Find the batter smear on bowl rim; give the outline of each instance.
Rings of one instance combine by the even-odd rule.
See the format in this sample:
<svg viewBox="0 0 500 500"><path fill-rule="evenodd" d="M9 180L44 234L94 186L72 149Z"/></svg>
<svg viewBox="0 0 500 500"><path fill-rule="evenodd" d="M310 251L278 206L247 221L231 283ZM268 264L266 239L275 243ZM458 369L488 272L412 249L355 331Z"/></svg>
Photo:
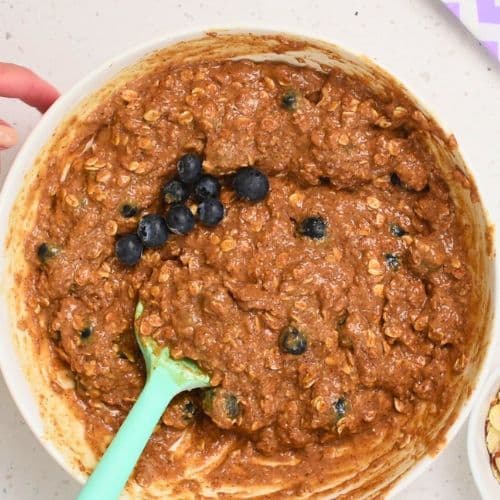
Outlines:
<svg viewBox="0 0 500 500"><path fill-rule="evenodd" d="M201 63L160 68L121 87L85 121L77 122L74 143L53 159L40 183L41 196L36 225L26 243L26 254L32 265L27 303L34 316L44 318L38 334L49 336L55 360L69 369L75 381L74 408L85 423L87 437L97 454L102 453L144 385L144 369L133 334L134 309L139 299L146 307L138 328L170 348L174 358L191 357L210 375L213 388L180 395L168 408L135 471L135 478L142 486L163 478L175 494L190 491L203 496L214 491L234 496L248 491L267 496L299 495L355 478L358 472L375 466L382 455L416 440L427 446L434 426L452 406L457 379L467 363L467 349L471 342L471 278L460 222L448 188L424 139L430 124L396 86L389 94L376 95L363 80L336 69L327 74L282 63L240 60Z"/></svg>

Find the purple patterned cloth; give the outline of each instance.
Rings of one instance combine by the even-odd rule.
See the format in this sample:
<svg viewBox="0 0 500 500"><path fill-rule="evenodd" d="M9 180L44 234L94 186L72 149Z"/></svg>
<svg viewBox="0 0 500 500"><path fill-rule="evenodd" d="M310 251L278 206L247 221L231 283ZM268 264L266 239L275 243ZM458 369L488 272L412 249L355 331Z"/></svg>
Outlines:
<svg viewBox="0 0 500 500"><path fill-rule="evenodd" d="M500 0L470 0L448 1L443 0L448 8L469 30L492 55L498 60L500 59Z"/></svg>

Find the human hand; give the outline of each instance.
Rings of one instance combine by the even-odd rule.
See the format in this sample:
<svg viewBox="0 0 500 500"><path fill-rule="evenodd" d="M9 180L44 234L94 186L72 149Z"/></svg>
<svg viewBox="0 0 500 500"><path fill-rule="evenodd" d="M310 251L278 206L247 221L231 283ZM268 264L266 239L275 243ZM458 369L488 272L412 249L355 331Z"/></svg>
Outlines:
<svg viewBox="0 0 500 500"><path fill-rule="evenodd" d="M51 85L42 79L30 70L24 67L8 63L0 63L0 97L18 98L27 104L38 109L43 114L59 96L59 92ZM0 118L0 150L8 148L16 144L17 140L17 134L14 128Z"/></svg>

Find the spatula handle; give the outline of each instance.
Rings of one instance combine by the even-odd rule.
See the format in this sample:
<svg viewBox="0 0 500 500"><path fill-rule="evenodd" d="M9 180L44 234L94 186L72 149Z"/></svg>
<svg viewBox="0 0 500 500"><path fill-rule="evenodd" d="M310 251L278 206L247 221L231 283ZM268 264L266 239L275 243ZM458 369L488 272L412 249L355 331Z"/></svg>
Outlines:
<svg viewBox="0 0 500 500"><path fill-rule="evenodd" d="M151 372L142 392L122 425L78 496L78 500L114 500L118 498L166 407L173 397L185 389L174 382L167 370L160 365Z"/></svg>

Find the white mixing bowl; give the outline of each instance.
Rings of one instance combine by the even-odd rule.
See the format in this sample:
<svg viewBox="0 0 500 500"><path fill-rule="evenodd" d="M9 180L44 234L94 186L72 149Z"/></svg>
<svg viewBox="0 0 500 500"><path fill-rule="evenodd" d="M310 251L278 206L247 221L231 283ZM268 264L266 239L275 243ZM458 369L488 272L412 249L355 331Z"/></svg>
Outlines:
<svg viewBox="0 0 500 500"><path fill-rule="evenodd" d="M98 68L59 99L41 120L23 146L10 170L0 197L0 266L2 293L0 301L0 322L4 325L0 340L0 364L9 389L26 422L51 455L77 480L83 481L96 460L85 441L83 427L75 418L66 403L66 390L71 390L71 380L64 381L64 373L54 385L53 372L42 362L48 351L44 341L35 342L18 321L23 313L22 301L19 297L19 280L25 269L23 240L32 223L36 200L28 199L29 189L36 181L36 175L47 154L45 146L76 110L83 115L117 85L142 70L158 63L161 58L170 60L247 57L257 60L277 59L297 64L339 66L349 71L371 76L374 87L392 84L392 79L367 59L347 52L336 46L302 36L288 35L286 39L300 42L300 47L276 53L275 33L258 30L241 30L229 32L218 32L217 36L201 33L179 36L166 36L130 50ZM450 153L445 141L446 133L435 136L434 147L455 197L464 208L464 217L469 221L470 231L468 238L476 276L474 284L481 313L477 319L477 328L485 333L472 347L470 363L465 373L452 411L442 419L435 435L441 437L432 449L432 456L421 449L407 449L400 451L398 460L383 472L380 483L394 493L400 491L423 471L458 430L468 415L476 387L483 382L489 363L488 353L493 333L493 311L499 307L499 298L494 296L495 265L493 249L494 243L481 203L471 201L470 193L451 173L456 169L467 172L459 152ZM488 181L486 167L475 165L474 176L480 185ZM484 207L493 207L495 200L483 199ZM129 491L137 495L140 488L132 485ZM146 56L161 49L160 55ZM424 107L419 108L429 117Z"/></svg>

